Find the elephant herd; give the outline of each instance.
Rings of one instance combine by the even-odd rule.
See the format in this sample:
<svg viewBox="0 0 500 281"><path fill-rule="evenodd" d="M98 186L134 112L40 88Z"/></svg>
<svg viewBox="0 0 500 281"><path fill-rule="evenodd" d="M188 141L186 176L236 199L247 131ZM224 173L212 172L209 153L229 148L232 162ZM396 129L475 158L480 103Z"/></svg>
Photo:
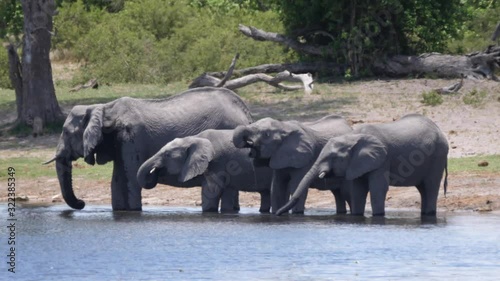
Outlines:
<svg viewBox="0 0 500 281"><path fill-rule="evenodd" d="M72 162L81 157L90 165L114 162L111 182L112 210L141 210L141 188L151 189L159 183L177 187L201 187L202 211L207 212L239 212L239 191L258 192L261 197L260 212L271 212L278 215L289 212L303 213L308 187L331 191L335 198L337 214L347 213L347 204L352 215L364 215L366 201L369 191L373 216L385 215L385 199L389 186L416 186L421 196L421 215L435 217L438 194L444 170L446 173L444 188L446 193L448 143L442 132L430 119L418 114L411 114L391 123L363 125L353 130L345 119L336 115L329 115L313 122L283 121L267 118L254 122L247 106L236 94L228 89L207 87L189 90L166 99L136 99L125 97L103 104L74 107L65 121L54 159L55 163L62 194L66 203L74 209L82 209L86 204L75 196L72 184Z"/></svg>

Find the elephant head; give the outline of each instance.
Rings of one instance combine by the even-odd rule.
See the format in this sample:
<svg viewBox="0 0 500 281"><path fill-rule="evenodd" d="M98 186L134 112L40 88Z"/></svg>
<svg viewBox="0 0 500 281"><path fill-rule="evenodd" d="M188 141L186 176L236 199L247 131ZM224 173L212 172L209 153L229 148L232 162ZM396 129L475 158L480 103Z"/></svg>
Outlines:
<svg viewBox="0 0 500 281"><path fill-rule="evenodd" d="M250 148L250 157L260 160L264 160L268 161L268 166L273 169L281 169L289 167L300 168L304 166L313 159L315 141L304 130L300 123L293 121L278 121L271 118L266 118L249 125L239 126L234 130L233 139L233 144L239 148Z"/></svg>
<svg viewBox="0 0 500 281"><path fill-rule="evenodd" d="M155 187L158 181L158 177L161 172L165 172L172 175L178 175L178 182L185 182L199 175L203 174L214 157L215 153L214 149L210 141L204 138L192 137L186 137L184 138L177 138L167 144L158 152L142 164L138 171L137 176L138 183L144 188L149 189Z"/></svg>
<svg viewBox="0 0 500 281"><path fill-rule="evenodd" d="M373 136L364 134L348 134L342 136L336 137L329 140L322 150L320 154L311 168L303 178L287 204L277 211L277 215L287 212L297 203L301 195L310 185L313 180L317 178L332 177L340 177L348 180L352 180L358 178L371 171L378 169L386 161L387 155L387 148L379 139Z"/></svg>
<svg viewBox="0 0 500 281"><path fill-rule="evenodd" d="M63 126L63 130L58 143L55 157L46 163L56 160L56 169L63 197L66 203L71 207L75 209L82 209L85 205L84 201L77 198L74 194L72 183L72 162L83 156L87 163L94 165L96 161L94 154L97 154L97 163L103 164L113 159L112 154L113 150L112 147L104 147L102 144L107 137L104 137L102 132L103 124L103 105L92 105L90 106L75 106L69 114Z"/></svg>

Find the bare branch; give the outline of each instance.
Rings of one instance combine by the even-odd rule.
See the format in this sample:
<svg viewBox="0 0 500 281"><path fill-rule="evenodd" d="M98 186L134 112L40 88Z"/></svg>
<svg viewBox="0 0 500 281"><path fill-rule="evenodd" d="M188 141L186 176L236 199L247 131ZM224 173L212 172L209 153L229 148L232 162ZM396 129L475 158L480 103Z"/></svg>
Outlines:
<svg viewBox="0 0 500 281"><path fill-rule="evenodd" d="M284 35L276 33L264 31L256 28L252 26L246 26L239 23L239 30L245 35L255 40L262 41L267 41L276 42L284 45L297 51L308 54L320 56L333 55L332 51L328 49L323 47L313 46L301 43Z"/></svg>
<svg viewBox="0 0 500 281"><path fill-rule="evenodd" d="M274 64L265 64L252 67L235 70L234 73L235 76L242 76L251 74L262 73L275 73L282 72L287 70L293 73L313 73L320 72L329 74L334 75L338 75L342 73L344 67L334 63L322 62L316 62L312 63L296 63ZM214 77L221 78L226 75L226 72L208 72L207 74Z"/></svg>
<svg viewBox="0 0 500 281"><path fill-rule="evenodd" d="M216 87L223 87L224 85L227 81L232 75L236 64L236 62L239 57L239 53L237 53L233 59L227 72L223 79L221 80L219 84L216 85Z"/></svg>

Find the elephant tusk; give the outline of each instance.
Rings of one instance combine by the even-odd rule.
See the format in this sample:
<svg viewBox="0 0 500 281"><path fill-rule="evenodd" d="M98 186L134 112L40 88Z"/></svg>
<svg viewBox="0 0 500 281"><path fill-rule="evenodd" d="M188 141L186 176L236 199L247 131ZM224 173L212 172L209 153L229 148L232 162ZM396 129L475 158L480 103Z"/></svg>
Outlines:
<svg viewBox="0 0 500 281"><path fill-rule="evenodd" d="M46 165L51 163L55 161L57 158L56 156L54 157L50 160L46 161L47 162L42 163L42 165Z"/></svg>
<svg viewBox="0 0 500 281"><path fill-rule="evenodd" d="M149 173L152 174L155 172L156 168L157 167L155 167L151 169Z"/></svg>
<svg viewBox="0 0 500 281"><path fill-rule="evenodd" d="M318 177L321 179L323 179L325 177L326 173L325 172L321 172Z"/></svg>
<svg viewBox="0 0 500 281"><path fill-rule="evenodd" d="M255 143L251 140L246 140L246 143L251 146Z"/></svg>

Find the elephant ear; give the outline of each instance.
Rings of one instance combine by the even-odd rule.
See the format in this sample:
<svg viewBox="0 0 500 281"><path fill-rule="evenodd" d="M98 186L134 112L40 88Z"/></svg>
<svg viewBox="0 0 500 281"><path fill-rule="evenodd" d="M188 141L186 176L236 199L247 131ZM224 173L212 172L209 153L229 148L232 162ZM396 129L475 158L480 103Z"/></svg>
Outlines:
<svg viewBox="0 0 500 281"><path fill-rule="evenodd" d="M215 154L214 148L209 140L200 138L193 142L187 150L187 154L186 161L179 176L178 180L181 182L185 182L195 177L204 173L208 167L210 161L214 158Z"/></svg>
<svg viewBox="0 0 500 281"><path fill-rule="evenodd" d="M313 156L313 145L312 140L301 131L292 131L288 136L283 139L281 144L271 157L269 166L273 169L281 169L289 167L298 168L304 167L308 163L312 160Z"/></svg>
<svg viewBox="0 0 500 281"><path fill-rule="evenodd" d="M380 167L386 159L387 155L387 150L385 145L377 138L374 136L362 134L356 136L357 140L350 151L350 161L346 171L346 180L352 180Z"/></svg>
<svg viewBox="0 0 500 281"><path fill-rule="evenodd" d="M102 141L103 137L102 133L103 121L103 106L96 106L92 111L87 125L83 134L84 159L88 164L95 165L95 159L94 155L97 145Z"/></svg>

